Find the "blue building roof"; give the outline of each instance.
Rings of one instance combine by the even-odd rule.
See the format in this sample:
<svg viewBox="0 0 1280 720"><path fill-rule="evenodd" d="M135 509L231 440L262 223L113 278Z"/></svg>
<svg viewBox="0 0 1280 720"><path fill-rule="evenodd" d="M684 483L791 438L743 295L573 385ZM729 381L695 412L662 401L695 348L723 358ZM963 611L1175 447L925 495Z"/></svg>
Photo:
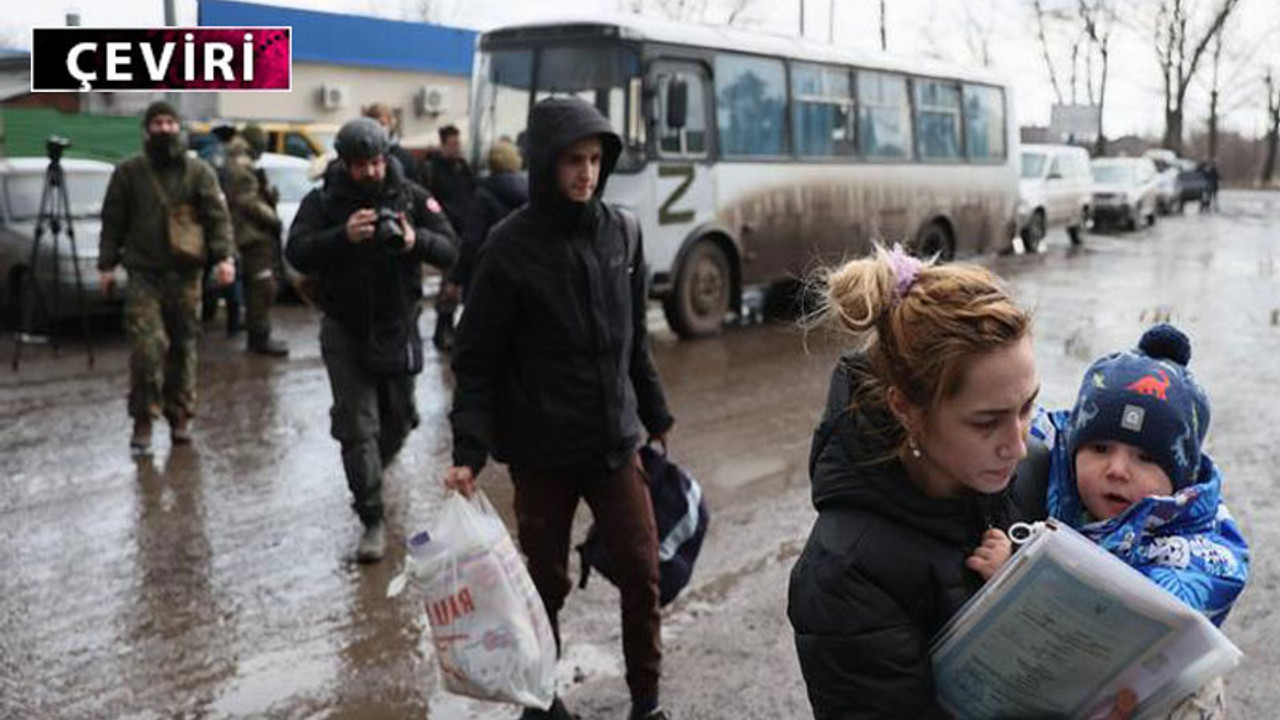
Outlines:
<svg viewBox="0 0 1280 720"><path fill-rule="evenodd" d="M198 24L202 26L292 26L293 60L300 61L420 71L470 76L476 35L474 31L416 22L397 21L224 0L200 0L198 4Z"/></svg>

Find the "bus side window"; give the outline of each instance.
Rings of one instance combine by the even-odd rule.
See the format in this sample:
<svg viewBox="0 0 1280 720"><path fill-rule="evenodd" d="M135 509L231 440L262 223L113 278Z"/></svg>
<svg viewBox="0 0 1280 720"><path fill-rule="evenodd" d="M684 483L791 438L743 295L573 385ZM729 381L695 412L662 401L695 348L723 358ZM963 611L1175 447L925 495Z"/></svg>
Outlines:
<svg viewBox="0 0 1280 720"><path fill-rule="evenodd" d="M659 116L657 121L659 150L666 155L705 155L707 151L707 121L705 105L703 78L699 72L688 73L667 73L659 76L657 86L657 102L659 106ZM667 125L668 114L666 105L671 81L676 77L684 82L687 88L687 102L685 122L682 128L672 128Z"/></svg>
<svg viewBox="0 0 1280 720"><path fill-rule="evenodd" d="M911 114L905 77L897 74L860 70L857 74L858 102L858 131L859 147L863 156L870 158L909 158L911 154L912 139L911 130Z"/></svg>
<svg viewBox="0 0 1280 720"><path fill-rule="evenodd" d="M793 125L796 149L802 157L848 157L854 155L853 102L849 71L841 68L795 63L792 70Z"/></svg>
<svg viewBox="0 0 1280 720"><path fill-rule="evenodd" d="M965 133L968 158L981 160L1000 159L1006 156L1005 139L1005 108L1003 90L995 87L967 84L963 88L965 115Z"/></svg>
<svg viewBox="0 0 1280 720"><path fill-rule="evenodd" d="M786 129L787 86L785 69L781 60L723 53L715 57L716 118L721 152L729 156L779 156L788 153Z"/></svg>
<svg viewBox="0 0 1280 720"><path fill-rule="evenodd" d="M919 153L922 160L955 160L961 157L960 139L961 109L960 91L957 84L917 78L914 82L916 115L916 130L919 146Z"/></svg>

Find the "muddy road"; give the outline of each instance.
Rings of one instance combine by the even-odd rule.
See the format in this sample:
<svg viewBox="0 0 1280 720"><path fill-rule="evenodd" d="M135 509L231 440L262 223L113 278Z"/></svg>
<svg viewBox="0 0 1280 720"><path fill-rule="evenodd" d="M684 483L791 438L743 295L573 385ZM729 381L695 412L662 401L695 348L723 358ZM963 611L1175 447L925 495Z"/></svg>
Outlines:
<svg viewBox="0 0 1280 720"><path fill-rule="evenodd" d="M316 316L305 306L283 306L276 321L294 354L284 362L247 355L215 325L207 326L202 347L199 414L193 446L173 448L159 423L153 458L134 461L128 453L127 356L122 334L108 326L96 332L98 366L90 371L76 341L54 358L46 348L25 348L21 372L0 371L0 718L92 719L97 718L514 718L517 709L458 699L440 691L425 624L409 596L386 599L386 584L402 565L402 539L425 524L441 496L438 478L449 462L448 408L452 381L445 361L430 348L416 394L423 421L386 477L392 552L382 564L362 568L353 559L359 524L351 510L337 445L328 435L329 386L319 354ZM1221 215L1168 218L1138 233L1088 236L1084 249L1070 250L1057 232L1041 255L985 259L1036 313L1036 347L1046 405L1068 405L1088 362L1101 353L1134 345L1144 327L1163 318L1181 325L1193 339L1192 367L1211 396L1213 416L1207 447L1226 473L1225 497L1254 547L1252 581L1224 628L1247 655L1227 684L1232 718L1263 720L1280 708L1280 618L1273 610L1280 600L1279 513L1280 276L1277 272L1280 194L1224 193ZM840 340L777 321L732 328L710 340L678 344L654 314L655 352L678 423L670 451L703 481L715 519L690 589L664 613L664 704L675 718L804 718L810 716L784 612L787 574L812 522L806 463L809 441ZM571 595L562 618L566 652L558 670L567 704L585 718L624 718L628 703L622 674L616 591L600 578ZM511 485L503 467L489 466L480 484L510 521Z"/></svg>

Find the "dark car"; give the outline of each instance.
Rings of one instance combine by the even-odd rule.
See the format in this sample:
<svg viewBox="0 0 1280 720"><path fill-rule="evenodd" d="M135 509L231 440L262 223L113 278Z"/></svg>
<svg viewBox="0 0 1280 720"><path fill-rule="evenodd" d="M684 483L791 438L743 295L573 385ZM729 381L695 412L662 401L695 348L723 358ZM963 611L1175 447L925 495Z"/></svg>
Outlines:
<svg viewBox="0 0 1280 720"><path fill-rule="evenodd" d="M1177 178L1177 184L1181 203L1199 203L1210 190L1208 177L1202 172L1194 161L1179 160L1180 168Z"/></svg>

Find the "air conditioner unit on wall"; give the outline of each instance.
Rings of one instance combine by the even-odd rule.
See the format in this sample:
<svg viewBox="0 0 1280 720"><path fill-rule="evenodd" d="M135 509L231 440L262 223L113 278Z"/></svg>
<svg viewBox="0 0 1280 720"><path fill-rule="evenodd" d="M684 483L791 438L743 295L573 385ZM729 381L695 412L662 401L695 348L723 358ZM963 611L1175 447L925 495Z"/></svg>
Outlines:
<svg viewBox="0 0 1280 720"><path fill-rule="evenodd" d="M448 112L449 101L451 93L449 88L444 86L433 86L429 85L420 87L415 97L415 109L418 116L426 115L437 116Z"/></svg>
<svg viewBox="0 0 1280 720"><path fill-rule="evenodd" d="M348 105L350 97L350 89L347 85L325 84L320 86L319 97L319 101L322 108L329 111L336 110L344 108Z"/></svg>

